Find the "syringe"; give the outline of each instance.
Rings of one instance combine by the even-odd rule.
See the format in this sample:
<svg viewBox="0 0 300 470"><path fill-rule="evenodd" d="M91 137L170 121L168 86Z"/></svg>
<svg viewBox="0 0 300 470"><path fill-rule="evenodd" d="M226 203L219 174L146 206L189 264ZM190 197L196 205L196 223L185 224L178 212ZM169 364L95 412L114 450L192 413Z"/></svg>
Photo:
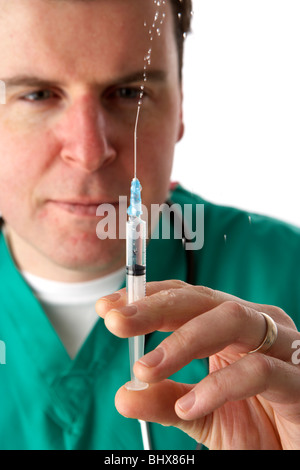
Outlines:
<svg viewBox="0 0 300 470"><path fill-rule="evenodd" d="M141 191L142 187L138 179L134 177L131 183L130 205L127 211L128 216L128 220L126 224L126 277L127 299L128 305L145 297L146 285L146 222L141 219L142 210ZM127 390L142 390L147 388L148 384L140 381L134 374L133 369L134 363L140 359L144 354L144 349L145 337L141 335L129 338L129 349L130 363L131 381L126 384Z"/></svg>

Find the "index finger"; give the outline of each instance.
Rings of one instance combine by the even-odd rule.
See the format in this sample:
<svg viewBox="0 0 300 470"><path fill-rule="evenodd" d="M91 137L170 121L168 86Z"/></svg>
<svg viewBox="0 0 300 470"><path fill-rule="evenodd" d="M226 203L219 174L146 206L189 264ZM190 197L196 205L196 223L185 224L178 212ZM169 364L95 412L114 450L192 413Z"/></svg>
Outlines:
<svg viewBox="0 0 300 470"><path fill-rule="evenodd" d="M99 315L104 318L107 328L114 334L120 337L128 337L138 335L147 334L155 330L165 332L174 331L188 321L197 316L212 309L226 301L232 300L236 300L247 303L231 295L202 286L193 286L181 281L175 280L147 283L147 293L146 297L128 306L126 304L126 290L124 289L105 298L99 299L96 305L96 310Z"/></svg>

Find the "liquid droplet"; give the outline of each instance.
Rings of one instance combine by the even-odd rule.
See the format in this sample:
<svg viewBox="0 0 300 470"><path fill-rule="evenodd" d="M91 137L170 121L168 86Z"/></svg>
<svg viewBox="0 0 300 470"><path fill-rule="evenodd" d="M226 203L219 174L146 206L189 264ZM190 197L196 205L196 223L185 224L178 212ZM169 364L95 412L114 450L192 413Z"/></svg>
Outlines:
<svg viewBox="0 0 300 470"><path fill-rule="evenodd" d="M152 0L157 7L156 11L153 18L152 25L146 21L144 21L144 27L148 28L149 41L152 43L155 32L159 37L161 34L161 30L158 24L162 25L166 15L162 7L161 9L157 8L162 6L160 5L166 5L166 0ZM134 173L136 177L137 155L137 130L139 119L140 110L142 106L143 102L144 92L144 85L140 85L140 90L137 113L135 122L134 135ZM144 66L143 81L146 82L147 80L147 69L151 64L151 57L152 49L150 44L148 50L144 57Z"/></svg>

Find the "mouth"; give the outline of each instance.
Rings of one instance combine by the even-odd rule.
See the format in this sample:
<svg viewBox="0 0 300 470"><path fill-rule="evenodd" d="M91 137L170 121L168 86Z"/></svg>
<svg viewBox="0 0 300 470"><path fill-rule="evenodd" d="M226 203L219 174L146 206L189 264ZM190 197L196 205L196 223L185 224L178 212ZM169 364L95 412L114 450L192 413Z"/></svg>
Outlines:
<svg viewBox="0 0 300 470"><path fill-rule="evenodd" d="M118 205L118 202L114 201L113 202L93 201L84 201L78 200L74 201L70 201L50 200L47 205L51 205L63 211L75 216L84 217L97 217L96 213L98 207L102 204L111 204L115 209Z"/></svg>

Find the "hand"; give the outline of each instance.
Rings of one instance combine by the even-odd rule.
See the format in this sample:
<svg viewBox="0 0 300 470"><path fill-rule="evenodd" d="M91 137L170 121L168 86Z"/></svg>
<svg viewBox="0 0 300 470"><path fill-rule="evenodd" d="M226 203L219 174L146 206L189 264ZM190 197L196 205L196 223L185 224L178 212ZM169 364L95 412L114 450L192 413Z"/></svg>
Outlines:
<svg viewBox="0 0 300 470"><path fill-rule="evenodd" d="M123 386L116 395L116 406L119 412L128 417L175 426L186 432L196 440L211 449L300 449L300 367L292 363L293 350L292 345L295 340L300 340L300 335L291 319L280 309L276 307L251 303L221 292L198 286L192 286L180 281L165 281L147 284L147 297L126 307L126 289L98 301L96 307L98 314L104 318L107 328L114 334L122 338L150 333L155 330L173 332L153 351L144 356L134 367L135 374L141 380L150 383L149 389L140 392L129 391ZM199 383L193 385L177 383L166 378L195 359L209 357L210 374ZM264 312L273 318L278 328L278 338L266 354L258 353L246 354L260 345L266 335L266 321L260 312Z"/></svg>

